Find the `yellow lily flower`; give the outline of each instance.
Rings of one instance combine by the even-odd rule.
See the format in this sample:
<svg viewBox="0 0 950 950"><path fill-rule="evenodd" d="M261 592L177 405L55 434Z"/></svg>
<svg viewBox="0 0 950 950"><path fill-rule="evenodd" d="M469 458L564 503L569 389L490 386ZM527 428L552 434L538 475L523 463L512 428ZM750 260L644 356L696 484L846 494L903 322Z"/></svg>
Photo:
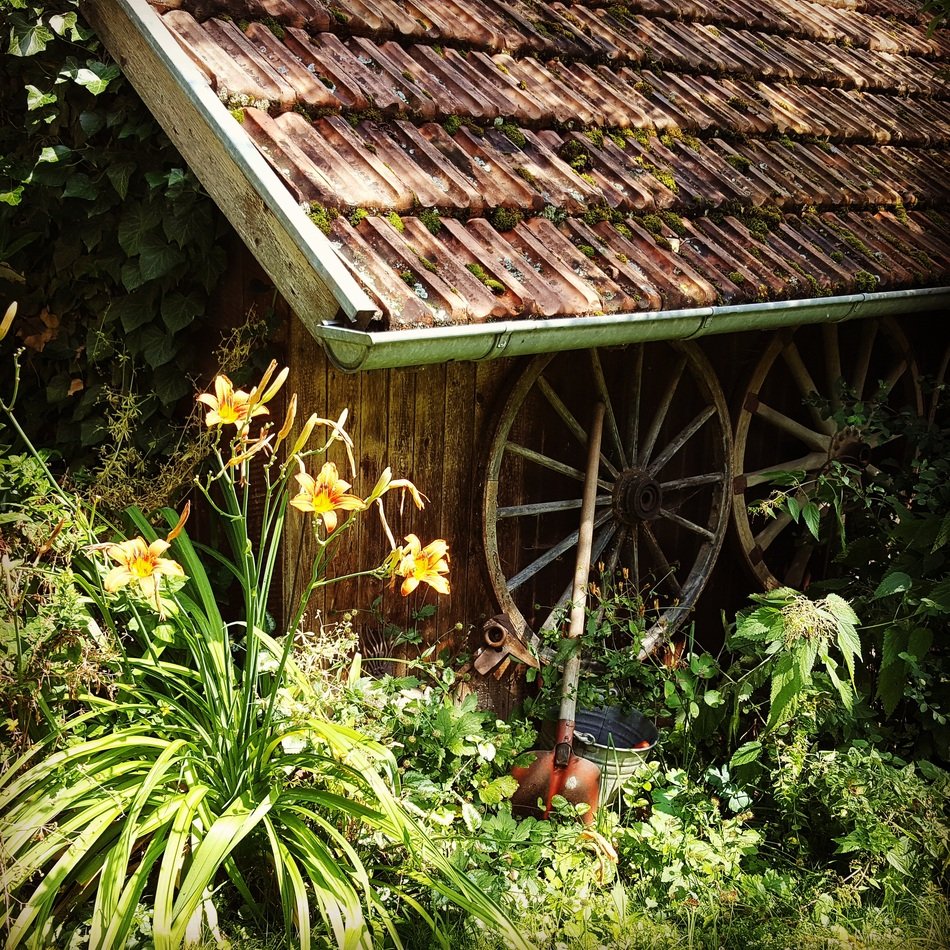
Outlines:
<svg viewBox="0 0 950 950"><path fill-rule="evenodd" d="M155 607L160 616L164 615L160 595L161 578L166 577L185 577L184 570L177 562L161 556L171 546L167 540L157 539L148 545L140 536L130 540L112 545L106 550L106 554L117 564L106 576L103 583L106 591L112 593L128 585L136 585Z"/></svg>
<svg viewBox="0 0 950 950"><path fill-rule="evenodd" d="M338 522L337 511L342 510L349 511L362 510L365 506L363 499L346 491L351 487L349 482L340 479L336 465L331 462L325 463L316 479L306 473L302 462L300 462L301 473L295 476L300 486L300 491L289 503L300 511L314 513L320 516L328 534L335 530Z"/></svg>
<svg viewBox="0 0 950 950"><path fill-rule="evenodd" d="M404 578L399 592L406 597L415 590L420 583L426 583L439 593L447 595L450 591L448 579L444 575L449 572L448 557L448 543L440 538L423 547L418 537L411 533L405 537L407 544L403 547L396 550L392 559L394 574L391 585L395 585L396 576Z"/></svg>
<svg viewBox="0 0 950 950"><path fill-rule="evenodd" d="M218 375L214 382L215 394L201 393L196 400L209 407L205 420L207 427L234 425L240 430L244 429L253 417L260 414L266 414L270 411L258 400L252 403L252 395L242 390L235 390L229 378L224 375Z"/></svg>

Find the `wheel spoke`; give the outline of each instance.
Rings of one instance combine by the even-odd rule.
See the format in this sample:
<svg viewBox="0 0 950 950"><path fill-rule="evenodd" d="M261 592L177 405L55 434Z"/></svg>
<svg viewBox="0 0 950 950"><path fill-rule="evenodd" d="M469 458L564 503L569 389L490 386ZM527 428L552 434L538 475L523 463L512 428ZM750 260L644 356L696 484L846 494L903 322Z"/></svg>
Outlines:
<svg viewBox="0 0 950 950"><path fill-rule="evenodd" d="M621 469L627 468L627 461L623 446L613 405L608 391L598 349L591 349L590 353L593 372L598 393L606 408L605 415L605 426L617 453ZM609 471L611 467L606 457L602 454L602 460ZM613 474L618 474L614 470Z"/></svg>
<svg viewBox="0 0 950 950"><path fill-rule="evenodd" d="M516 442L505 442L505 450L512 453L559 474L575 479L580 482L584 482L584 473L579 469L553 458L549 455L544 455ZM599 477L597 484L606 491L610 491L614 487L611 483Z"/></svg>
<svg viewBox="0 0 950 950"><path fill-rule="evenodd" d="M643 522L641 526L645 540L656 565L659 569L658 576L658 582L666 582L678 597L681 593L682 589L673 571L655 536L649 523Z"/></svg>
<svg viewBox="0 0 950 950"><path fill-rule="evenodd" d="M637 460L640 465L644 467L649 463L652 452L662 426L664 422L686 364L687 358L682 354L671 376L666 389L663 394Z"/></svg>
<svg viewBox="0 0 950 950"><path fill-rule="evenodd" d="M707 529L665 508L659 508L659 516L702 537L708 542L712 543L715 539L714 534Z"/></svg>
<svg viewBox="0 0 950 950"><path fill-rule="evenodd" d="M574 437L582 445L587 449L587 432L581 424L574 418L574 414L564 404L559 395L552 389L551 384L542 376L538 376L538 387ZM600 456L600 462L615 479L620 473L611 461L601 451Z"/></svg>
<svg viewBox="0 0 950 950"><path fill-rule="evenodd" d="M712 484L721 483L725 477L725 473L721 472L714 472L691 476L660 483L660 487L664 493Z"/></svg>
<svg viewBox="0 0 950 950"><path fill-rule="evenodd" d="M582 499L578 498L536 503L523 505L502 507L497 509L497 519L540 515L560 511L580 509L582 505ZM611 497L607 495L598 495L596 501L597 508L611 503Z"/></svg>
<svg viewBox="0 0 950 950"><path fill-rule="evenodd" d="M650 464L647 468L649 474L654 477L700 428L715 414L716 410L714 406L709 406L704 409L673 438L666 447Z"/></svg>
<svg viewBox="0 0 950 950"><path fill-rule="evenodd" d="M644 347L641 345L636 347L636 352L634 363L632 395L627 420L627 433L628 457L632 465L637 460L639 448L639 437L640 405L642 386L642 376L644 352Z"/></svg>
<svg viewBox="0 0 950 950"><path fill-rule="evenodd" d="M830 444L830 436L823 433L812 430L783 413L763 403L756 398L754 412L757 417L779 429L793 436L805 444L817 449L827 450Z"/></svg>
<svg viewBox="0 0 950 950"><path fill-rule="evenodd" d="M876 401L883 403L887 398L894 387L901 378L909 369L907 358L902 358L892 369L888 375L882 382L877 392L874 394Z"/></svg>
<svg viewBox="0 0 950 950"><path fill-rule="evenodd" d="M755 544L761 552L765 552L783 530L793 523L791 516L786 511L781 511L774 518L770 520L768 525L754 537Z"/></svg>
<svg viewBox="0 0 950 950"><path fill-rule="evenodd" d="M839 384L843 376L841 363L840 344L837 324L823 324L822 329L825 348L827 379L827 387L833 410L841 409L841 395L839 391Z"/></svg>
<svg viewBox="0 0 950 950"><path fill-rule="evenodd" d="M594 537L591 550L591 565L595 564L609 544L610 540L617 532L617 523L611 523L598 535ZM551 630L555 628L555 622L562 606L568 603L573 591L573 579L563 591L555 603L554 607L545 619L541 626L540 631ZM611 556L614 563L607 570L612 571L616 565L616 558L613 553L619 551L619 546L616 542Z"/></svg>
<svg viewBox="0 0 950 950"><path fill-rule="evenodd" d="M821 467L828 459L828 452L818 452L808 453L800 458L778 463L744 475L746 487L752 487L775 480L774 476L780 473L797 472L811 472Z"/></svg>
<svg viewBox="0 0 950 950"><path fill-rule="evenodd" d="M509 590L515 590L545 567L577 544L579 535L579 528L550 548L542 555L527 565L520 571L512 577L506 580ZM595 530L609 520L612 514L612 509L608 508L595 518L594 525Z"/></svg>
<svg viewBox="0 0 950 950"><path fill-rule="evenodd" d="M818 388L806 366L797 347L794 342L789 342L782 352L783 358L805 402L816 428L830 435L835 433L836 428L832 420L822 418L819 408L811 402L818 393Z"/></svg>
<svg viewBox="0 0 950 950"><path fill-rule="evenodd" d="M874 320L867 320L863 328L858 348L858 353L851 382L855 395L860 401L863 397L873 348L878 329L878 323Z"/></svg>
<svg viewBox="0 0 950 950"><path fill-rule="evenodd" d="M806 542L796 549L794 556L785 573L784 580L786 585L797 589L801 588L808 565L815 550L814 544Z"/></svg>

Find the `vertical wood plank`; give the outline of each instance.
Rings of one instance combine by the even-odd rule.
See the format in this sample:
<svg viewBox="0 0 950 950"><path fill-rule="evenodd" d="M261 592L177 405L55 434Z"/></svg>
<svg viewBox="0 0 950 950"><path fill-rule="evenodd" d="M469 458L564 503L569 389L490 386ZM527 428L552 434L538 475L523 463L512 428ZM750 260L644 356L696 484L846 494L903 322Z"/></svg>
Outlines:
<svg viewBox="0 0 950 950"><path fill-rule="evenodd" d="M326 379L327 418L337 420L345 408L349 411L344 427L354 443L354 455L359 452L362 440L361 427L363 414L362 389L365 375L344 373L328 365ZM356 572L363 566L359 562L360 545L359 540L363 516L357 513L352 527L335 543L328 567L328 577L337 577ZM325 622L332 623L339 621L344 613L363 606L357 602L358 583L332 583L325 588L323 608ZM344 446L337 441L329 449L326 455L315 457L312 463L315 471L327 461L334 462L341 478L351 483L356 483ZM340 512L340 525L352 515L348 512ZM354 484L352 492L359 494L361 490L359 484ZM323 430L324 435L329 435L329 430Z"/></svg>
<svg viewBox="0 0 950 950"><path fill-rule="evenodd" d="M307 418L314 412L326 417L327 360L321 347L297 319L292 316L290 323L289 365L291 370L287 385L289 392L296 392L298 397L297 420L289 441L292 445ZM309 577L310 566L316 553L316 545L313 538L311 517L294 509L288 509L287 523L285 529L283 582L285 615L290 616L295 609ZM316 620L315 612L322 604L322 598L318 597L311 602L303 621L306 629L313 629ZM296 480L291 482L291 490L296 491Z"/></svg>
<svg viewBox="0 0 950 950"><path fill-rule="evenodd" d="M446 366L444 402L444 423L445 445L440 496L438 500L441 514L438 535L450 543L451 595L443 600L442 613L467 625L477 624L483 607L471 588L480 568L480 537L472 528L476 504L478 473L481 457L475 431L475 373L473 363L451 363Z"/></svg>

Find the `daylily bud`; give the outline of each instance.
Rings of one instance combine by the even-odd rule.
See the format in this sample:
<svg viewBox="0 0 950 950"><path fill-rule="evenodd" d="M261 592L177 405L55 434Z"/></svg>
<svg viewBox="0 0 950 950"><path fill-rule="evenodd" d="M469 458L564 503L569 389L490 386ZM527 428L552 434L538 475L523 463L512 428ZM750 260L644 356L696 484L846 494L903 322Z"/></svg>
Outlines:
<svg viewBox="0 0 950 950"><path fill-rule="evenodd" d="M13 302L8 307L0 324L0 340L2 340L8 333L17 311L17 302Z"/></svg>
<svg viewBox="0 0 950 950"><path fill-rule="evenodd" d="M290 454L292 456L297 455L306 445L317 423L323 421L315 412L306 421L298 437Z"/></svg>
<svg viewBox="0 0 950 950"><path fill-rule="evenodd" d="M295 392L290 399L284 422L281 428L277 434L275 445L275 450L289 435L296 417L297 407L297 396Z"/></svg>

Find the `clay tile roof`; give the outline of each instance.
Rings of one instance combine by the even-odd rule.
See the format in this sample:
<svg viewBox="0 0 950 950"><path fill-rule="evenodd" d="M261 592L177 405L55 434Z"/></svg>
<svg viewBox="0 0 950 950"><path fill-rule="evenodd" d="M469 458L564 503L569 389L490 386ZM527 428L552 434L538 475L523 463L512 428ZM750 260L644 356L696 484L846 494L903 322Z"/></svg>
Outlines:
<svg viewBox="0 0 950 950"><path fill-rule="evenodd" d="M950 184L946 173L950 130L950 47L944 30L929 36L926 21L903 0L562 0L151 0L162 22L282 181L292 202L303 206L327 235L340 262L379 310L372 327L395 329L698 307L950 284Z"/></svg>

